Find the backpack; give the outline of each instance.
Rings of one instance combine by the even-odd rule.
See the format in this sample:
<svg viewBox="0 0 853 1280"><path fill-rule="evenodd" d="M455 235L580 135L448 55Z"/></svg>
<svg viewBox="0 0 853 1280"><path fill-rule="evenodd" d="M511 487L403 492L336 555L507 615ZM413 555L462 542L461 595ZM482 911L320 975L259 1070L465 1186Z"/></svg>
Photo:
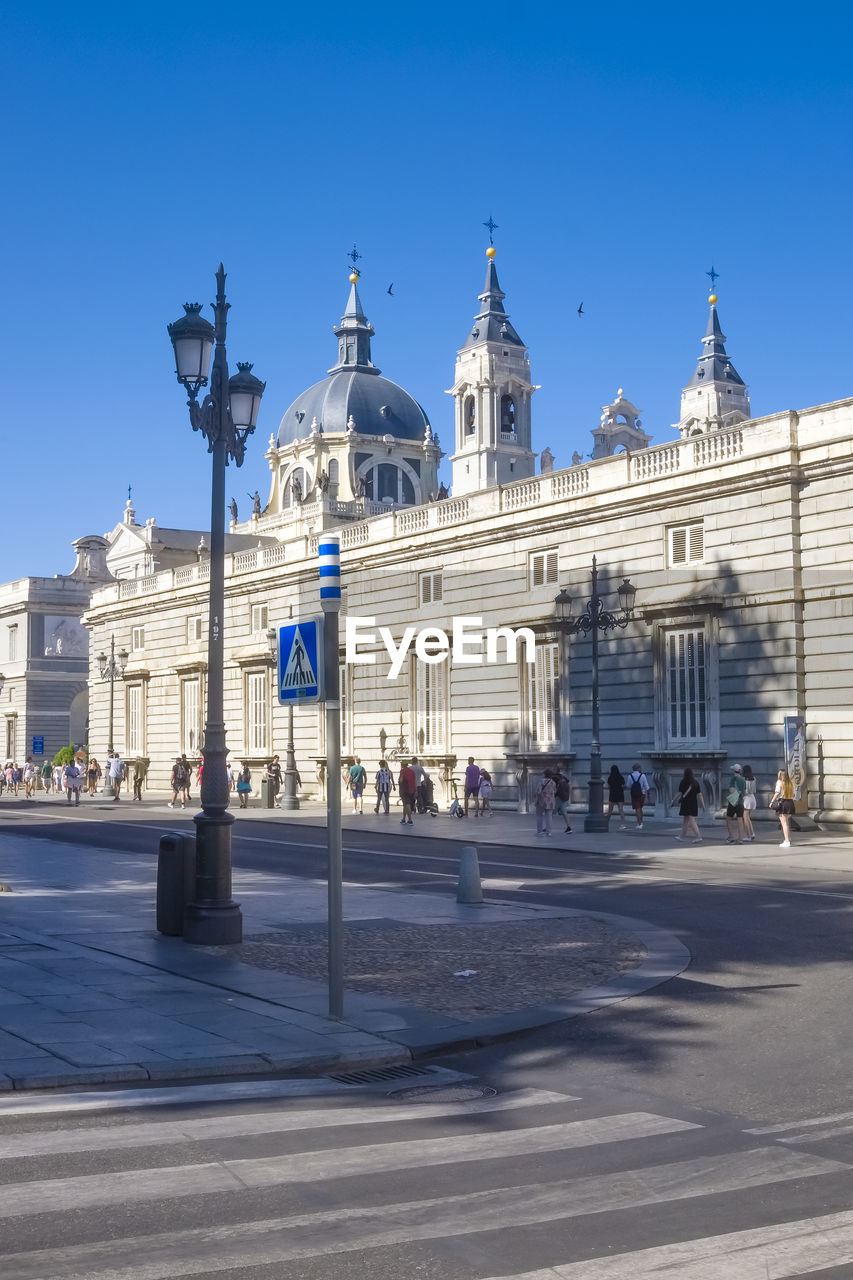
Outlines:
<svg viewBox="0 0 853 1280"><path fill-rule="evenodd" d="M185 787L187 782L187 772L186 767L182 764L176 764L173 773L174 786L176 789Z"/></svg>
<svg viewBox="0 0 853 1280"><path fill-rule="evenodd" d="M630 795L632 800L641 800L644 794L640 779L640 777L635 778L633 772L630 776L631 781L630 790Z"/></svg>
<svg viewBox="0 0 853 1280"><path fill-rule="evenodd" d="M558 781L556 791L556 798L560 801L565 801L570 799L571 793L570 785L568 779L563 777Z"/></svg>

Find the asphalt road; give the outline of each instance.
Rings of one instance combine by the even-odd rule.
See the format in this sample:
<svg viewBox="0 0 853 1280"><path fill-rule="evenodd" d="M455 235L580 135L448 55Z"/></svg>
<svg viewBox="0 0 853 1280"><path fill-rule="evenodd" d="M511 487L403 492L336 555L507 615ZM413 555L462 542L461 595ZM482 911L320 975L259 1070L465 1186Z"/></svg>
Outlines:
<svg viewBox="0 0 853 1280"><path fill-rule="evenodd" d="M87 1252L94 1240L158 1236L170 1270L127 1271L130 1280L205 1272L180 1270L179 1259L207 1257L200 1239L179 1232L229 1222L238 1235L260 1220L288 1219L265 1254L254 1225L244 1266L224 1250L221 1269L232 1280L416 1275L431 1280L482 1280L562 1266L567 1280L674 1274L681 1280L751 1280L751 1276L853 1276L853 1214L844 1219L853 1195L853 1102L849 1077L853 880L834 874L748 869L708 856L700 865L672 853L625 860L547 847L482 846L481 871L505 896L638 916L678 935L694 956L686 973L643 996L535 1034L442 1062L498 1090L499 1098L532 1098L507 1114L379 1122L369 1110L390 1105L375 1093L359 1100L368 1110L352 1125L306 1120L300 1136L216 1134L252 1107L247 1103L174 1113L211 1115L213 1147L162 1148L150 1138L142 1160L137 1149L72 1157L51 1150L5 1164L6 1182L57 1180L57 1204L33 1230L27 1215L16 1221L8 1252L63 1244L81 1248L76 1271L49 1270L55 1263L29 1260L8 1276L108 1274ZM351 881L432 889L455 878L459 844L414 833L404 839L390 827L388 833L345 831L345 877ZM314 878L323 872L323 831L289 824L277 818L235 827L234 864ZM156 832L191 822L185 814L113 816L106 810L97 822L64 815L11 818L16 832L134 851L156 850ZM232 1160L268 1163L234 1168L249 1188L231 1197L203 1186L190 1196L181 1168ZM95 1189L74 1209L74 1178L128 1170L126 1200L99 1208ZM11 1133L55 1133L96 1123L69 1110L55 1115L15 1119ZM333 1153L316 1179L297 1176L306 1151ZM133 1200L153 1167L165 1170L158 1186ZM594 1137L601 1125L626 1125L618 1137ZM140 1118L133 1111L99 1122L117 1126ZM319 1099L308 1110L331 1112L341 1100ZM293 1219L319 1212L330 1216L299 1227ZM680 1240L687 1251L675 1261L664 1250ZM613 1270L590 1270L591 1258L607 1259ZM274 1114L308 1105L303 1101L276 1104ZM488 1151L469 1139L485 1132L493 1144ZM439 1146L408 1148L428 1137Z"/></svg>

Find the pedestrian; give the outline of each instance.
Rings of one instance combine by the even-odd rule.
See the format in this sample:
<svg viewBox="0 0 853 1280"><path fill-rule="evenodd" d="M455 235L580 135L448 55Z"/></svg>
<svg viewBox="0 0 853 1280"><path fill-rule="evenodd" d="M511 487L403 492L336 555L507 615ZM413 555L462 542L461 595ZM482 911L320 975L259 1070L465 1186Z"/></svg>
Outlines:
<svg viewBox="0 0 853 1280"><path fill-rule="evenodd" d="M478 798L480 803L481 812L482 816L494 817L494 812L491 807L491 798L493 791L493 787L491 775L487 770L481 769L481 778Z"/></svg>
<svg viewBox="0 0 853 1280"><path fill-rule="evenodd" d="M745 840L753 842L756 838L751 816L757 806L757 783L751 765L743 765L743 774L746 784L746 788L743 801L744 809L743 821L744 825Z"/></svg>
<svg viewBox="0 0 853 1280"><path fill-rule="evenodd" d="M252 790L252 783L251 772L248 764L243 763L241 766L237 776L237 782L236 787L238 794L240 809L247 809L249 796Z"/></svg>
<svg viewBox="0 0 853 1280"><path fill-rule="evenodd" d="M363 813L363 792L367 777L365 767L361 764L359 756L355 756L353 765L349 769L347 783L347 788L350 793L353 805L353 814Z"/></svg>
<svg viewBox="0 0 853 1280"><path fill-rule="evenodd" d="M234 789L235 784L234 771L230 760L226 760L226 778L229 795Z"/></svg>
<svg viewBox="0 0 853 1280"><path fill-rule="evenodd" d="M199 764L197 774L197 779L200 790L202 784L204 768L204 758L202 755L199 760Z"/></svg>
<svg viewBox="0 0 853 1280"><path fill-rule="evenodd" d="M125 764L119 753L114 753L109 763L109 780L111 789L113 793L113 801L118 802L120 798L121 786L127 772Z"/></svg>
<svg viewBox="0 0 853 1280"><path fill-rule="evenodd" d="M618 811L620 821L618 830L627 830L624 813L625 785L625 779L617 765L613 764L607 779L608 791L608 824L615 807Z"/></svg>
<svg viewBox="0 0 853 1280"><path fill-rule="evenodd" d="M62 767L59 765L55 765L52 770L52 777L53 789L56 794L61 794L63 787Z"/></svg>
<svg viewBox="0 0 853 1280"><path fill-rule="evenodd" d="M79 784L83 781L81 780L78 767L72 762L68 762L63 769L63 774L66 791L66 801L70 806L73 796L75 806L79 806L79 797L80 793Z"/></svg>
<svg viewBox="0 0 853 1280"><path fill-rule="evenodd" d="M627 783L632 806L636 816L638 832L643 830L643 810L649 791L649 786L646 776L642 771L639 763L634 763L628 777Z"/></svg>
<svg viewBox="0 0 853 1280"><path fill-rule="evenodd" d="M398 788L403 810L403 816L401 820L401 825L413 825L413 813L416 801L416 783L415 774L410 764L403 762L398 778Z"/></svg>
<svg viewBox="0 0 853 1280"><path fill-rule="evenodd" d="M176 757L170 776L170 785L172 789L172 797L167 806L171 808L176 806L180 797L181 808L186 807L188 781L187 774L187 768L182 757Z"/></svg>
<svg viewBox="0 0 853 1280"><path fill-rule="evenodd" d="M15 796L18 796L19 790L23 777L23 771L16 761L11 768L11 785Z"/></svg>
<svg viewBox="0 0 853 1280"><path fill-rule="evenodd" d="M52 785L52 764L48 761L44 761L41 770L42 787L46 794L50 794Z"/></svg>
<svg viewBox="0 0 853 1280"><path fill-rule="evenodd" d="M193 773L192 766L185 753L180 757L185 770L186 783L185 786L186 800L191 802L190 789Z"/></svg>
<svg viewBox="0 0 853 1280"><path fill-rule="evenodd" d="M86 776L87 786L90 797L95 795L97 790L99 780L103 774L100 765L95 757L90 757L87 767Z"/></svg>
<svg viewBox="0 0 853 1280"><path fill-rule="evenodd" d="M426 810L426 804L424 794L424 785L428 775L423 765L421 765L416 757L412 757L410 766L415 776L416 796L416 811L421 815L425 814Z"/></svg>
<svg viewBox="0 0 853 1280"><path fill-rule="evenodd" d="M571 827L568 818L568 808L571 798L571 786L569 778L560 768L552 773L555 789L555 811L563 818L565 825L565 833L571 832Z"/></svg>
<svg viewBox="0 0 853 1280"><path fill-rule="evenodd" d="M272 759L265 767L265 776L272 784L272 796L273 806L278 805L278 799L281 788L282 778L282 771L278 754L274 755Z"/></svg>
<svg viewBox="0 0 853 1280"><path fill-rule="evenodd" d="M682 819L682 827L681 834L675 837L679 840L687 840L690 836L694 844L702 843L702 838L698 825L698 807L705 808L701 787L690 768L685 768L683 776L677 793L671 804L679 803L679 812Z"/></svg>
<svg viewBox="0 0 853 1280"><path fill-rule="evenodd" d="M790 818L796 811L794 796L794 785L788 773L781 769L777 775L776 785L770 806L778 815L784 838L778 847L785 848L790 847Z"/></svg>
<svg viewBox="0 0 853 1280"><path fill-rule="evenodd" d="M469 810L469 800L473 799L474 805L474 816L479 817L479 791L481 779L481 769L476 765L474 757L468 757L468 762L465 772L464 811L467 817Z"/></svg>
<svg viewBox="0 0 853 1280"><path fill-rule="evenodd" d="M726 795L726 824L728 832L727 844L744 844L744 800L746 789L746 781L740 764L733 764Z"/></svg>
<svg viewBox="0 0 853 1280"><path fill-rule="evenodd" d="M375 777L376 803L374 812L378 814L382 804L384 815L389 815L389 802L391 790L395 789L395 784L386 760L381 759Z"/></svg>
<svg viewBox="0 0 853 1280"><path fill-rule="evenodd" d="M27 757L24 767L23 774L23 778L25 789L25 798L30 799L34 799L36 784L38 773L38 769L31 757Z"/></svg>
<svg viewBox="0 0 853 1280"><path fill-rule="evenodd" d="M544 835L550 837L552 833L551 827L552 815L554 809L556 793L556 786L551 769L546 769L536 794L535 801L535 808L537 820L537 836Z"/></svg>
<svg viewBox="0 0 853 1280"><path fill-rule="evenodd" d="M141 802L143 786L146 780L149 766L149 761L145 758L138 758L134 761L133 782L133 799Z"/></svg>

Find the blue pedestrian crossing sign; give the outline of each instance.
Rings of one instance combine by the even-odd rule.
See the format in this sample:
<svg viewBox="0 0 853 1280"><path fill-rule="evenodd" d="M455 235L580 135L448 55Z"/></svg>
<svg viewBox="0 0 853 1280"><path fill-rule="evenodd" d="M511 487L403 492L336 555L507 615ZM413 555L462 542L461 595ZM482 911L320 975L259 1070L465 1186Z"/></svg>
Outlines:
<svg viewBox="0 0 853 1280"><path fill-rule="evenodd" d="M322 664L323 660L322 617L295 621L279 627L278 638L278 695L280 703L287 704L315 702L322 700Z"/></svg>

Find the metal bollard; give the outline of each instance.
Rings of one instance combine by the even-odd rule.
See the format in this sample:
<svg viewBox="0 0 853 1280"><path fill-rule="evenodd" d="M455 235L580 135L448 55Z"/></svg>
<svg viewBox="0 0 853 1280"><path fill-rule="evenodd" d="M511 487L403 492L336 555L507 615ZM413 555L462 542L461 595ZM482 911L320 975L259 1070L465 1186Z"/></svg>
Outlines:
<svg viewBox="0 0 853 1280"><path fill-rule="evenodd" d="M457 903L473 905L482 904L483 898L477 851L476 847L469 845L463 845L461 851L457 895Z"/></svg>
<svg viewBox="0 0 853 1280"><path fill-rule="evenodd" d="M161 836L159 844L156 903L156 927L158 932L168 936L181 936L183 932L183 921L185 905L193 899L195 874L195 837L172 831Z"/></svg>

